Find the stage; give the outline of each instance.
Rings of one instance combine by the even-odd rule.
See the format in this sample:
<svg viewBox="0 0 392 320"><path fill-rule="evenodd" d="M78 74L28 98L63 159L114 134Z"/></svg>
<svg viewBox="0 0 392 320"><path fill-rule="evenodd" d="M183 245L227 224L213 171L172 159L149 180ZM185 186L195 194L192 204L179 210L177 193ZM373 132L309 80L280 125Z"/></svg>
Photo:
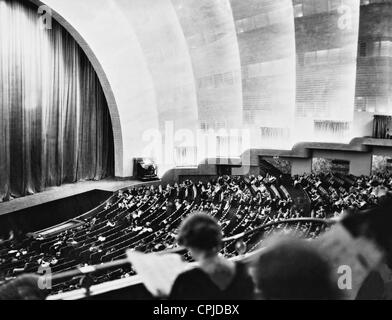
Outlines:
<svg viewBox="0 0 392 320"><path fill-rule="evenodd" d="M19 198L14 199L10 201L0 203L0 215L2 215L21 210L39 205L58 200L94 190L98 190L114 192L115 191L126 187L140 185L146 183L138 180L120 180L111 178L113 179L106 179L98 181L85 181L76 183L61 185L63 186L49 188L43 192Z"/></svg>

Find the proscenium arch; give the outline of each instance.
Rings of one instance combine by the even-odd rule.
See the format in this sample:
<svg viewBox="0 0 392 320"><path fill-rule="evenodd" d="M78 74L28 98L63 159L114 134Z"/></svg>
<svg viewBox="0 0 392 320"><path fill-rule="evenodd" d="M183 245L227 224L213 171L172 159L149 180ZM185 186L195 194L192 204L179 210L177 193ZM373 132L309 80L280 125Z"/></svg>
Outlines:
<svg viewBox="0 0 392 320"><path fill-rule="evenodd" d="M120 117L117 104L111 85L101 64L91 48L85 40L77 30L61 15L59 13L43 2L39 0L28 0L38 7L43 6L47 6L51 11L51 17L65 29L73 38L85 53L97 75L105 96L109 110L112 125L114 149L115 176L123 177L123 141Z"/></svg>

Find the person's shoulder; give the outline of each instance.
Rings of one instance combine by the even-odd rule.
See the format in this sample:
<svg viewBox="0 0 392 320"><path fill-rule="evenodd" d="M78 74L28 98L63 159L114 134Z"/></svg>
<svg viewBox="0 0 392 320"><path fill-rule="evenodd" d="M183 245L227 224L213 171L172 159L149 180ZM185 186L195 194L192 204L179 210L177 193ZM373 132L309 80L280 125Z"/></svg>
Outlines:
<svg viewBox="0 0 392 320"><path fill-rule="evenodd" d="M235 261L234 264L235 264L236 270L241 271L246 270L247 268L246 262L245 264L243 261Z"/></svg>
<svg viewBox="0 0 392 320"><path fill-rule="evenodd" d="M198 284L203 283L200 279L203 275L201 270L198 268L194 268L187 270L178 275L174 283L170 294L169 299L173 300L177 300L190 299L192 298L191 294L195 294L194 290L190 293L189 288L196 288Z"/></svg>
<svg viewBox="0 0 392 320"><path fill-rule="evenodd" d="M236 272L235 277L240 281L247 280L251 279L251 277L248 270L248 266L243 262L239 261L236 261L235 264Z"/></svg>
<svg viewBox="0 0 392 320"><path fill-rule="evenodd" d="M253 298L254 290L254 284L253 280L248 271L248 267L245 263L238 261L235 262L236 271L235 276L230 287L233 294L233 298L244 300L250 300ZM236 294L241 291L240 295Z"/></svg>
<svg viewBox="0 0 392 320"><path fill-rule="evenodd" d="M191 268L190 268L178 275L177 280L192 280L196 278L198 278L203 275L203 271L199 268L197 267L193 267Z"/></svg>

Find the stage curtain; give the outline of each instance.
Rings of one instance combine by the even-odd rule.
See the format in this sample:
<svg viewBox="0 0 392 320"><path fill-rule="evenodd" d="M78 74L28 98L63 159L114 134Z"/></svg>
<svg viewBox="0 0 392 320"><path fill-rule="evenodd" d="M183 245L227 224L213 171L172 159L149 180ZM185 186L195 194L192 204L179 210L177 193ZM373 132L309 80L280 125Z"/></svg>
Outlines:
<svg viewBox="0 0 392 320"><path fill-rule="evenodd" d="M9 199L39 192L48 187L84 180L98 180L113 174L113 137L110 118L105 98L96 74L84 53L74 40L60 25L52 21L52 29L44 29L35 6L20 1L0 0L0 201L5 201Z"/></svg>
<svg viewBox="0 0 392 320"><path fill-rule="evenodd" d="M387 129L389 129L389 134L392 135L392 130L391 126L392 122L392 117L388 116L382 116L376 115L375 117L374 115L373 128L373 137L382 139L386 138L387 133Z"/></svg>

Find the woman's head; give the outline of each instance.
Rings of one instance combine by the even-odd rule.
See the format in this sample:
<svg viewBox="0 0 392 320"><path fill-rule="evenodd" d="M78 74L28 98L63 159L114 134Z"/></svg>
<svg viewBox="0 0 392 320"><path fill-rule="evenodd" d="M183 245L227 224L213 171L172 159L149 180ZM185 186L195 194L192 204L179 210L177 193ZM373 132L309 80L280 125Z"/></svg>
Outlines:
<svg viewBox="0 0 392 320"><path fill-rule="evenodd" d="M216 255L220 250L222 246L222 233L220 227L214 218L204 213L195 213L184 220L180 228L180 231L178 237L178 243L182 246L188 248L194 259L197 260Z"/></svg>

